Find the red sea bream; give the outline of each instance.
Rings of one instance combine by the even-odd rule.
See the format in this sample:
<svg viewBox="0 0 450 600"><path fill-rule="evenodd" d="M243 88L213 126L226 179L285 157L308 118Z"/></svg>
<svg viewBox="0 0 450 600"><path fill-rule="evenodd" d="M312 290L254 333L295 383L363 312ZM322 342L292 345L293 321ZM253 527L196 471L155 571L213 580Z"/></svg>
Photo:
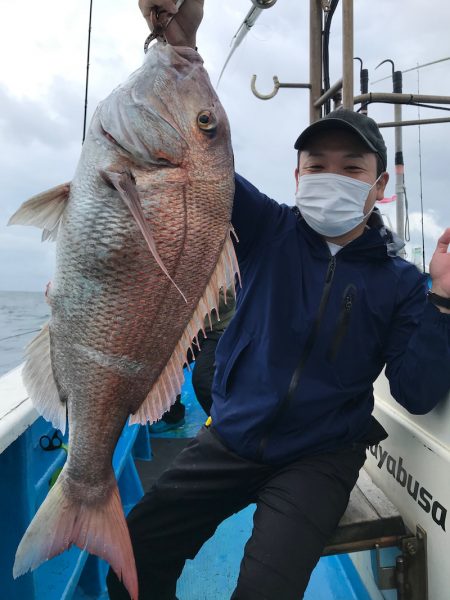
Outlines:
<svg viewBox="0 0 450 600"><path fill-rule="evenodd" d="M24 535L16 555L15 577L31 569L75 544L107 560L136 600L138 589L134 557L112 467L112 455L122 429L130 415L130 423L154 422L168 409L181 389L186 353L211 310L217 309L219 289L231 285L238 269L231 237L230 219L234 190L233 160L227 119L196 50L158 42L150 49L141 68L99 105L93 118L73 181L36 196L23 205L9 222L42 227L46 238L57 238L57 269L47 295L51 310L51 320L29 347L24 373L25 385L37 410L63 432L69 421L69 454L64 469Z"/></svg>

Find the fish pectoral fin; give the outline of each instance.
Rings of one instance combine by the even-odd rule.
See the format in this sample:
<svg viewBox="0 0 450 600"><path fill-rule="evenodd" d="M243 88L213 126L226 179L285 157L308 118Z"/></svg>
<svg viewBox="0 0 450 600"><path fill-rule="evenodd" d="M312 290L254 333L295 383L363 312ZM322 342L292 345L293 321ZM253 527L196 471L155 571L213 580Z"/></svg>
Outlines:
<svg viewBox="0 0 450 600"><path fill-rule="evenodd" d="M200 330L206 338L205 323L205 317L209 316L210 326L212 329L211 316L213 309L219 316L220 290L224 290L225 296L231 300L236 296L235 285L235 274L239 277L239 267L231 236L227 235L215 269L201 297L172 354L158 378L137 410L130 416L129 425L138 423L144 425L147 421L152 423L160 419L175 401L177 395L181 393L181 389L184 381L183 366L187 362L187 352L189 348L194 356L193 342L199 348L198 336Z"/></svg>
<svg viewBox="0 0 450 600"><path fill-rule="evenodd" d="M50 340L49 327L47 323L40 332L29 344L26 349L26 361L22 373L23 382L34 407L46 420L50 421L55 428L60 430L64 434L66 429L67 411L66 403L61 400L53 374L51 361Z"/></svg>
<svg viewBox="0 0 450 600"><path fill-rule="evenodd" d="M115 188L130 211L144 238L150 251L161 269L182 296L183 300L187 303L187 300L183 293L171 277L158 252L150 226L144 214L134 179L130 172L123 172L107 171L105 170L100 173L104 179Z"/></svg>
<svg viewBox="0 0 450 600"><path fill-rule="evenodd" d="M66 207L70 192L70 183L64 183L32 197L21 205L19 209L12 215L8 222L9 226L14 224L35 226L44 230L42 240L56 240L58 228L63 214Z"/></svg>

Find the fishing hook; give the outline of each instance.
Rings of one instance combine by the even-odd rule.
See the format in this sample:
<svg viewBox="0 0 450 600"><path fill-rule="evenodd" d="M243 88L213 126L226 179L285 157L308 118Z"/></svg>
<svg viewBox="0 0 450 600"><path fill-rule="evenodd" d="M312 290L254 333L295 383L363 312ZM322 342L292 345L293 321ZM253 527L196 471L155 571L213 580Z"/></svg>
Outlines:
<svg viewBox="0 0 450 600"><path fill-rule="evenodd" d="M148 36L145 41L144 46L144 53L147 53L150 43L155 39L160 38L164 38L164 33L167 28L171 22L175 15L171 15L165 22L159 22L159 17L166 11L161 11L157 8L151 9L151 19L153 30ZM184 0L177 0L176 4L176 8L178 9L183 5Z"/></svg>

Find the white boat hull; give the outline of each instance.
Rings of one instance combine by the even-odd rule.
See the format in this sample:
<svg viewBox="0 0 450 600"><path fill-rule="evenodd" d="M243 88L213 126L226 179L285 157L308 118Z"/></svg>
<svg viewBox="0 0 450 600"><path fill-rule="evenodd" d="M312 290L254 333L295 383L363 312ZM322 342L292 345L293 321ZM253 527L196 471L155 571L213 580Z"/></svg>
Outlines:
<svg viewBox="0 0 450 600"><path fill-rule="evenodd" d="M450 596L450 493L450 397L443 401L430 414L423 416L412 416L396 402L390 394L388 382L383 373L375 384L375 395L376 403L374 414L389 434L389 438L369 450L365 468L376 483L399 509L407 526L413 532L417 531L415 526L419 525L427 532L428 576L428 600L449 600Z"/></svg>

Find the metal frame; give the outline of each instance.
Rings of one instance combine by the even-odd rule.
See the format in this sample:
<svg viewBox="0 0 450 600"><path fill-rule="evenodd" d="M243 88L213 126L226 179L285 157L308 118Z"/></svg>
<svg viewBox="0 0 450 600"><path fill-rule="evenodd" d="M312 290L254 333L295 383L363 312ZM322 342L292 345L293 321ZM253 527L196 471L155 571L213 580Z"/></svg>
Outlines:
<svg viewBox="0 0 450 600"><path fill-rule="evenodd" d="M402 121L402 105L416 103L450 104L450 96L414 94L403 94L394 81L394 91L390 93L363 93L354 97L354 60L353 43L354 37L353 0L342 0L342 79L338 80L327 91L323 92L322 85L322 75L323 53L322 41L323 15L330 10L330 2L326 0L310 0L309 35L309 83L281 83L275 75L273 92L266 94L260 94L255 87L256 76L253 76L251 84L253 93L258 97L265 100L273 98L281 87L294 88L309 88L309 120L311 124L322 117L323 106L331 97L335 102L335 106L339 105L342 91L342 106L347 109L354 109L355 104L361 104L362 112L367 113L367 106L372 103L389 103L395 105L394 122L379 123L379 127L395 127L396 149L396 157L401 155L401 127L414 125L444 123L450 122L450 118L423 119L406 121ZM401 239L405 238L404 193L404 186L401 180L403 176L402 164L396 164L396 169L398 182L396 186L397 200L397 232Z"/></svg>
<svg viewBox="0 0 450 600"><path fill-rule="evenodd" d="M372 566L375 580L377 585L380 590L396 589L398 600L428 600L427 551L427 538L425 530L417 524L416 534L407 536L401 539L400 547L402 552L396 559L395 565L387 567L381 566L381 559L379 550L380 546L376 545L375 556L375 560Z"/></svg>

